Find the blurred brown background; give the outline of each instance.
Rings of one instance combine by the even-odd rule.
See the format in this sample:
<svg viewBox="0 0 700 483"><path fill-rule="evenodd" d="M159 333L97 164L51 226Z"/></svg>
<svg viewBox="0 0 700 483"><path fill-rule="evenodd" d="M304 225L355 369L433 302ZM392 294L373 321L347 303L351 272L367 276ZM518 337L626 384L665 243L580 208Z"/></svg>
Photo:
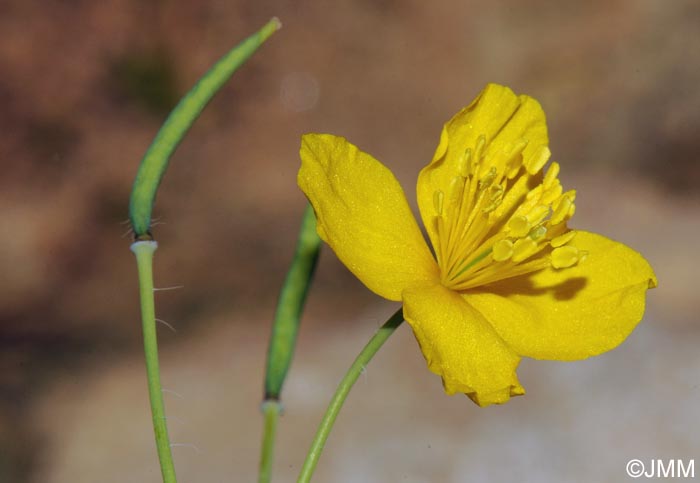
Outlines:
<svg viewBox="0 0 700 483"><path fill-rule="evenodd" d="M344 135L395 170L412 201L416 173L431 158L443 122L475 96L486 82L499 82L540 99L549 120L552 152L563 168L563 184L579 190L574 226L604 233L643 252L658 272L660 287L650 293L646 318L622 347L604 356L578 363L523 361L519 375L529 394L501 407L479 409L465 398L444 396L439 379L428 371L408 327L402 327L372 363L349 398L321 460L315 482L623 481L629 458L700 458L700 371L697 286L700 191L700 4L697 0L495 1L479 0L432 2L387 0L287 1L4 0L0 5L0 374L0 482L159 482L142 362L135 268L124 223L131 183L142 155L170 108L217 57L276 14L285 25L214 99L173 158L156 203L156 285L185 287L157 294L157 314L178 330L159 329L166 400L180 481L255 481L261 426L259 412L266 343L276 296L292 253L296 230L305 201L295 184L300 134L312 130ZM396 308L365 290L327 250L323 253L285 393L275 471L276 481L293 481L335 384L366 340Z"/></svg>

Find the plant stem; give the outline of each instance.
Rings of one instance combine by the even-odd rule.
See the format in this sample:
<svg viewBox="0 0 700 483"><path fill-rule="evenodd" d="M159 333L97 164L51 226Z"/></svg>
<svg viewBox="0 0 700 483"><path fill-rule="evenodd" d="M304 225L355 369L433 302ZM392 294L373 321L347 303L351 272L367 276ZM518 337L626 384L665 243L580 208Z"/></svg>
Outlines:
<svg viewBox="0 0 700 483"><path fill-rule="evenodd" d="M350 390L368 363L389 337L403 321L403 312L400 308L374 335L359 354L340 383L321 422L314 440L308 453L298 479L298 483L308 483L311 479L326 441L338 414Z"/></svg>
<svg viewBox="0 0 700 483"><path fill-rule="evenodd" d="M152 266L154 253L157 248L157 242L148 240L134 242L130 247L136 257L138 271L143 335L147 377L153 424L157 450L161 468L163 483L176 483L176 477L167 428L160 379L155 315Z"/></svg>
<svg viewBox="0 0 700 483"><path fill-rule="evenodd" d="M281 404L276 400L266 400L261 406L264 416L264 430L259 472L258 483L269 483L271 480L274 451L275 436L277 424L281 410Z"/></svg>

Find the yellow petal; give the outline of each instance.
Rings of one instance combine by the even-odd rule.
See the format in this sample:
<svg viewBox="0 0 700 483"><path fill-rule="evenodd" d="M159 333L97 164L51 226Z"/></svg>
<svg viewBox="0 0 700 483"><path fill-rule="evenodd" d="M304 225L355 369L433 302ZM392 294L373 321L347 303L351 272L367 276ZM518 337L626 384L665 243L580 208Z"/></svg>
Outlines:
<svg viewBox="0 0 700 483"><path fill-rule="evenodd" d="M587 258L574 267L559 270L551 268L530 275L510 279L481 288L481 292L464 294L465 299L486 317L505 341L520 355L541 359L576 360L599 354L614 348L624 341L644 315L646 289L656 287L656 278L648 262L637 252L622 244L596 234L578 231L569 245L588 252Z"/></svg>
<svg viewBox="0 0 700 483"><path fill-rule="evenodd" d="M439 284L432 284L407 290L403 294L404 316L412 328L431 371L442 377L445 390L448 394L465 393L480 406L506 402L510 396L524 394L524 390L519 383L515 372L520 359L504 342L485 319L458 294Z"/></svg>
<svg viewBox="0 0 700 483"><path fill-rule="evenodd" d="M485 141L484 159L491 159L498 153L508 151L523 140L527 143L522 153L525 162L539 157L548 140L545 116L538 102L527 96L517 96L507 87L490 83L471 104L459 112L444 126L438 147L431 163L420 172L417 185L417 197L420 211L434 247L436 244L436 232L429 221L434 214L433 201L433 193L439 190L447 194L452 181L459 173L465 152L468 148L474 152L479 137L483 134Z"/></svg>
<svg viewBox="0 0 700 483"><path fill-rule="evenodd" d="M302 162L297 182L312 204L317 217L317 230L321 238L328 243L343 263L372 291L390 300L400 300L402 291L417 283L438 279L438 269L397 180L388 169L368 154L361 151L342 137L320 134L303 135L300 153Z"/></svg>

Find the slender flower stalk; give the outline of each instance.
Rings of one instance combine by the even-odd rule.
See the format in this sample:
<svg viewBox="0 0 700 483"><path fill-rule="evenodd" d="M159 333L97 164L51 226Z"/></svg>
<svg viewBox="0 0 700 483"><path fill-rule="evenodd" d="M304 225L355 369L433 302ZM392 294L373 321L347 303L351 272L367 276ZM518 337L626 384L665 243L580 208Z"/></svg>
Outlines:
<svg viewBox="0 0 700 483"><path fill-rule="evenodd" d="M312 207L307 204L302 221L295 253L280 294L270 339L265 380L265 394L262 409L264 416L264 430L260 464L259 483L268 483L271 479L274 449L274 440L276 427L282 408L280 401L280 394L293 357L302 312L318 259L321 241L316 231L316 220Z"/></svg>
<svg viewBox="0 0 700 483"><path fill-rule="evenodd" d="M298 483L308 483L311 479L329 434L350 390L366 366L376 353L404 320L403 310L399 309L374 335L359 354L340 383L321 422L314 440L308 453L298 479Z"/></svg>
<svg viewBox="0 0 700 483"><path fill-rule="evenodd" d="M153 279L152 267L153 263L153 256L158 244L154 241L137 241L130 246L136 257L139 281L143 336L148 386L157 450L161 468L163 483L176 483L176 475L170 445L166 421L160 378L154 302Z"/></svg>

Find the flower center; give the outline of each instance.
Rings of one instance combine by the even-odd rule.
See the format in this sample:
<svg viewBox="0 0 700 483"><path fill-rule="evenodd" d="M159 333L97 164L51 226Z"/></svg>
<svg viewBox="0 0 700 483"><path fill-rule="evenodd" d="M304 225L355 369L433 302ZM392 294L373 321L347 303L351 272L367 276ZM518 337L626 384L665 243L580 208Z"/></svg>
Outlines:
<svg viewBox="0 0 700 483"><path fill-rule="evenodd" d="M537 271L550 266L559 269L573 266L585 258L586 253L568 245L575 235L565 224L575 212L575 190L564 192L558 179L559 165L552 162L545 175L540 173L551 155L547 146L540 146L524 160L523 154L528 142L522 138L501 152L486 156L486 136L480 135L474 146L467 149L458 163L456 176L452 179L447 193L436 189L433 197L435 213L433 220L437 235L435 250L441 272L442 284L454 290L465 290L497 281Z"/></svg>

